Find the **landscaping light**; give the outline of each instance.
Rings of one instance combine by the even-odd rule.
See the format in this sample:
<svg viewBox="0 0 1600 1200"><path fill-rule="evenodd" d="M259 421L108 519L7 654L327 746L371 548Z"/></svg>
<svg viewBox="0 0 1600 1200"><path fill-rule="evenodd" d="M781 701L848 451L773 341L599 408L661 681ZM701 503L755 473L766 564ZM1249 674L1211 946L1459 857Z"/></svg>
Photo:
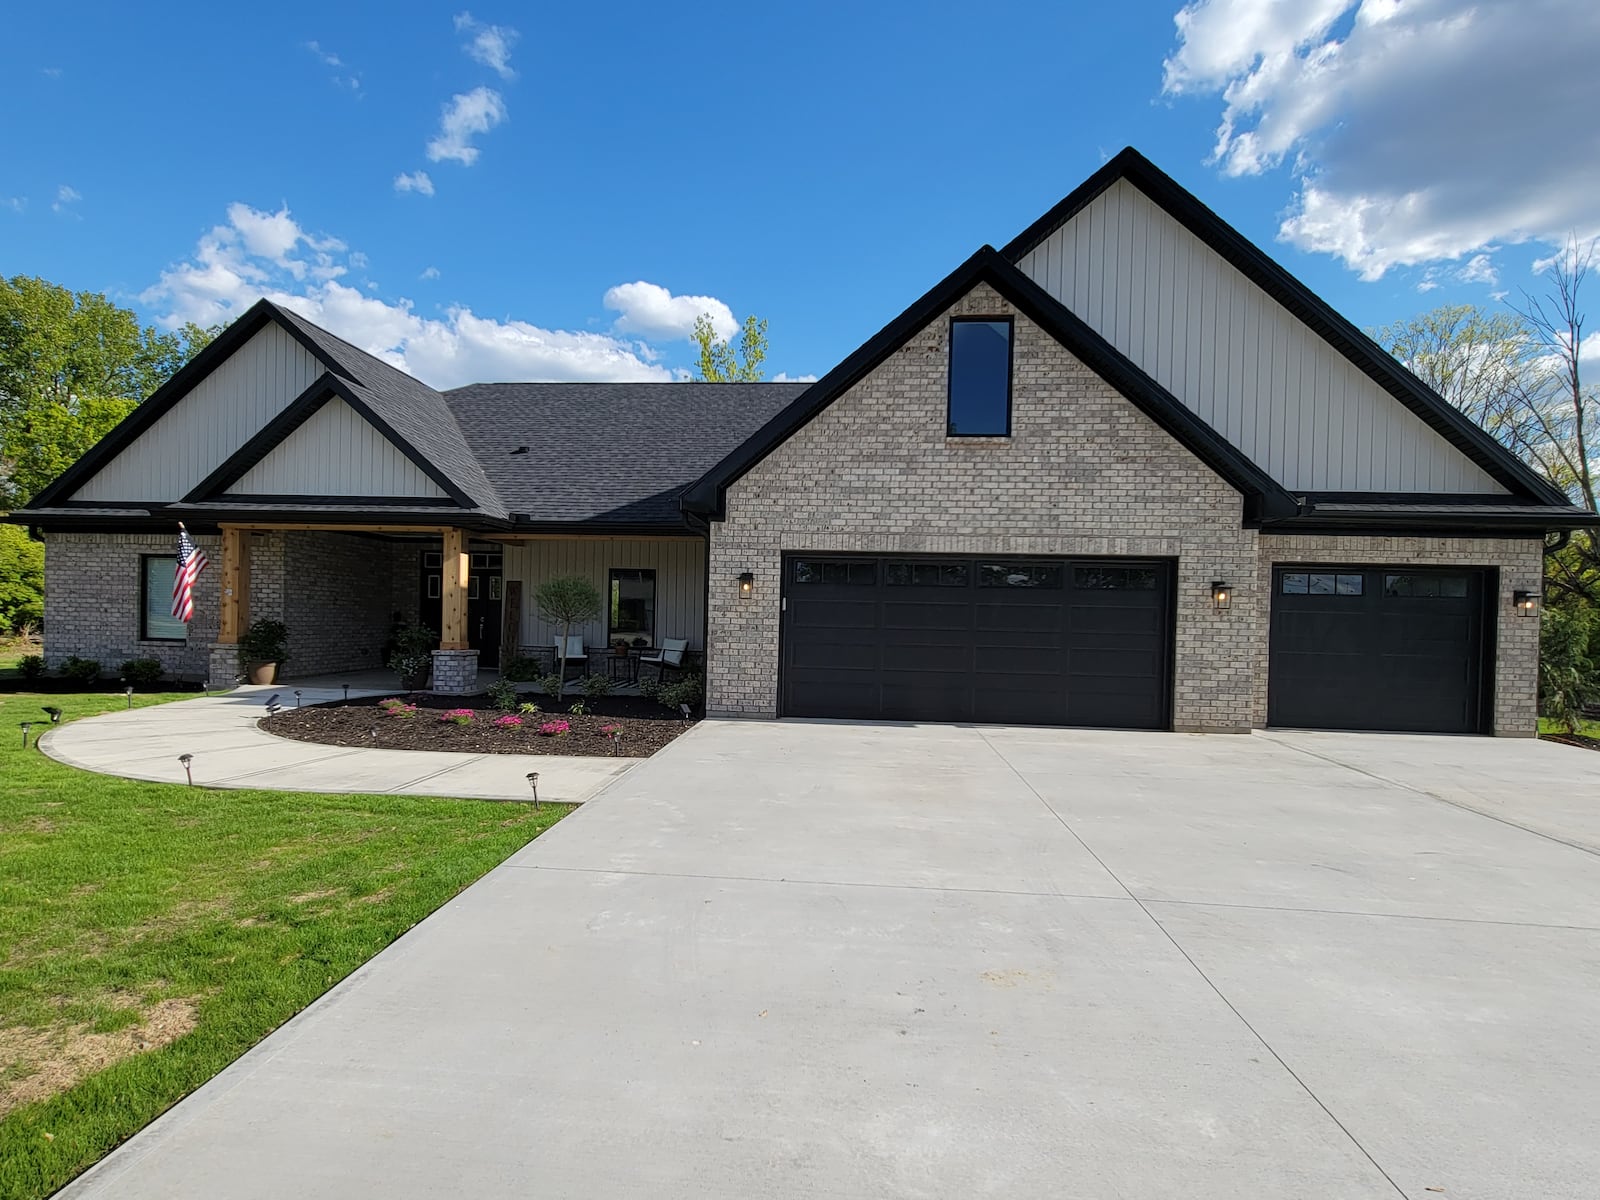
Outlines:
<svg viewBox="0 0 1600 1200"><path fill-rule="evenodd" d="M754 576L752 572L747 571L738 575L739 593L741 599L749 599L753 593Z"/></svg>
<svg viewBox="0 0 1600 1200"><path fill-rule="evenodd" d="M43 706L41 710L49 716L52 725L59 724L61 720L63 713L59 707L53 706Z"/></svg>
<svg viewBox="0 0 1600 1200"><path fill-rule="evenodd" d="M125 686L125 693L127 700L127 706L130 711L132 707L132 701L134 689L132 685Z"/></svg>
<svg viewBox="0 0 1600 1200"><path fill-rule="evenodd" d="M526 778L533 792L533 802L536 809L539 807L539 800L537 787L539 776L537 772L527 773Z"/></svg>
<svg viewBox="0 0 1600 1200"><path fill-rule="evenodd" d="M19 723L22 733L22 747L25 751L28 745L28 741L33 722L29 721L24 721Z"/></svg>
<svg viewBox="0 0 1600 1200"><path fill-rule="evenodd" d="M690 705L686 703L680 703L679 707L681 718L686 721L690 719L691 713Z"/></svg>
<svg viewBox="0 0 1600 1200"><path fill-rule="evenodd" d="M280 693L275 692L267 698L264 705L270 709L277 707L280 697Z"/></svg>
<svg viewBox="0 0 1600 1200"><path fill-rule="evenodd" d="M1215 610L1220 612L1231 608L1232 590L1229 584L1223 581L1218 580L1211 583L1211 596Z"/></svg>
<svg viewBox="0 0 1600 1200"><path fill-rule="evenodd" d="M302 690L296 689L294 693L296 700L296 706L298 710L302 705Z"/></svg>
<svg viewBox="0 0 1600 1200"><path fill-rule="evenodd" d="M191 766L193 755L188 753L180 754L178 761L183 765L189 786L193 786Z"/></svg>
<svg viewBox="0 0 1600 1200"><path fill-rule="evenodd" d="M343 702L348 705L348 694L350 686L347 682L340 685L343 690Z"/></svg>
<svg viewBox="0 0 1600 1200"><path fill-rule="evenodd" d="M1538 611L1539 597L1537 593L1527 590L1516 590L1513 594L1513 604L1522 616L1526 617L1534 615Z"/></svg>

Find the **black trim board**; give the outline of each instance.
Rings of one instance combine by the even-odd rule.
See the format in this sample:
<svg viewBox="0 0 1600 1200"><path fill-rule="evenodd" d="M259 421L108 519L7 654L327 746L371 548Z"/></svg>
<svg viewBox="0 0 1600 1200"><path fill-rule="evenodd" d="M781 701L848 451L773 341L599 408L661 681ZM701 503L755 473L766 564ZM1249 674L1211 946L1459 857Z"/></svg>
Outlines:
<svg viewBox="0 0 1600 1200"><path fill-rule="evenodd" d="M474 503L437 468L374 413L348 383L329 372L321 376L184 497L186 503L246 499L268 502L275 497L228 497L225 490L245 475L332 399L338 398L347 404L444 491L449 500L459 507L475 507ZM365 497L347 497L346 502L353 500L360 503L390 503L388 499ZM435 496L418 502L438 506L444 502Z"/></svg>
<svg viewBox="0 0 1600 1200"><path fill-rule="evenodd" d="M348 379L345 369L317 346L313 340L284 317L274 305L263 298L228 326L217 338L145 400L51 484L29 501L28 508L50 507L85 484L97 472L147 430L244 343L270 323L275 323L328 369L330 373Z"/></svg>
<svg viewBox="0 0 1600 1200"><path fill-rule="evenodd" d="M1130 146L1123 149L1077 188L1005 246L1001 252L1009 262L1020 260L1117 181L1126 180L1326 341L1360 370L1500 483L1543 504L1568 504L1570 500L1421 381L1408 369L1188 191Z"/></svg>
<svg viewBox="0 0 1600 1200"><path fill-rule="evenodd" d="M726 515L726 489L981 282L986 283L1088 366L1245 497L1245 523L1294 515L1299 506L1287 492L1183 404L991 247L985 245L687 489L681 502L686 513L721 521Z"/></svg>

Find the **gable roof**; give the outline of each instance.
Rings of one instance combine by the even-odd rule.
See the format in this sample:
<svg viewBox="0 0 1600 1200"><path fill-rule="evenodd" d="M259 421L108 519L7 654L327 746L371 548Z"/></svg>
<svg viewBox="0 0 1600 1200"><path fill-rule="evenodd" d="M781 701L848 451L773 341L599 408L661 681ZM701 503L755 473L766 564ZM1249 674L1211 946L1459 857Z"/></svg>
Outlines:
<svg viewBox="0 0 1600 1200"><path fill-rule="evenodd" d="M726 489L979 283L987 283L1048 334L1052 336L1245 497L1245 519L1252 523L1290 517L1299 510L1295 500L1276 482L1128 358L1026 276L1007 258L987 244L918 300L698 480L684 495L684 510L714 520L725 516Z"/></svg>
<svg viewBox="0 0 1600 1200"><path fill-rule="evenodd" d="M1428 387L1397 360L1199 200L1132 147L1126 147L1000 251L1009 262L1018 262L1118 181L1126 181L1237 270L1496 481L1509 489L1513 496L1541 504L1568 507L1571 499L1545 480L1470 419Z"/></svg>

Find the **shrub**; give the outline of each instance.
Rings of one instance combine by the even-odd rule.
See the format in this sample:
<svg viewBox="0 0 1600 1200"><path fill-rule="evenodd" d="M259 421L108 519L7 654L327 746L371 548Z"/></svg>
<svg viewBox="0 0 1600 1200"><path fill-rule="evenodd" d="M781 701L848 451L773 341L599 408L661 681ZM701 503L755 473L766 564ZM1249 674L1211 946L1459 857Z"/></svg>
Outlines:
<svg viewBox="0 0 1600 1200"><path fill-rule="evenodd" d="M663 682L658 677L646 677L641 679L638 686L642 697L652 700L659 700Z"/></svg>
<svg viewBox="0 0 1600 1200"><path fill-rule="evenodd" d="M486 690L487 696L497 710L506 713L516 712L519 702L515 684L503 676L499 680L489 685Z"/></svg>
<svg viewBox="0 0 1600 1200"><path fill-rule="evenodd" d="M1588 649L1594 622L1587 610L1550 607L1544 612L1541 637L1539 696L1542 715L1561 725L1569 733L1576 733L1582 720L1584 707L1600 694L1600 689L1592 677Z"/></svg>
<svg viewBox="0 0 1600 1200"><path fill-rule="evenodd" d="M406 719L413 718L417 713L417 705L396 701L391 703L386 702L382 707L389 717L399 719Z"/></svg>
<svg viewBox="0 0 1600 1200"><path fill-rule="evenodd" d="M61 672L64 677L77 683L93 683L100 677L101 665L97 660L82 658L74 654L63 662Z"/></svg>
<svg viewBox="0 0 1600 1200"><path fill-rule="evenodd" d="M420 686L426 681L432 665L432 652L436 644L436 634L426 627L413 625L400 627L393 635L393 647L386 664L389 669L397 673L405 686Z"/></svg>
<svg viewBox="0 0 1600 1200"><path fill-rule="evenodd" d="M45 665L43 656L38 654L29 654L19 660L19 671L23 678L32 680L37 679L43 675Z"/></svg>
<svg viewBox="0 0 1600 1200"><path fill-rule="evenodd" d="M581 699L570 704L568 710L571 715L580 716L586 715L586 705Z"/></svg>
<svg viewBox="0 0 1600 1200"><path fill-rule="evenodd" d="M500 670L500 679L514 682L537 681L543 673L542 665L537 659L520 655L509 658Z"/></svg>
<svg viewBox="0 0 1600 1200"><path fill-rule="evenodd" d="M0 525L0 633L40 623L43 619L44 545L29 536L27 530L19 526Z"/></svg>
<svg viewBox="0 0 1600 1200"><path fill-rule="evenodd" d="M518 707L518 711L525 716L539 714L541 711L539 704L532 702L523 702Z"/></svg>
<svg viewBox="0 0 1600 1200"><path fill-rule="evenodd" d="M286 625L280 621L263 618L252 623L241 638L239 644L241 657L247 664L284 663L289 659L287 643L288 633Z"/></svg>
<svg viewBox="0 0 1600 1200"><path fill-rule="evenodd" d="M590 674L583 679L580 684L580 689L588 698L597 698L608 694L612 689L612 682L607 676L596 674Z"/></svg>
<svg viewBox="0 0 1600 1200"><path fill-rule="evenodd" d="M562 696L565 686L562 674L558 671L539 677L535 682L540 691L553 699L558 699Z"/></svg>
<svg viewBox="0 0 1600 1200"><path fill-rule="evenodd" d="M561 736L570 732L570 722L563 720L552 720L541 725L538 732L543 736Z"/></svg>
<svg viewBox="0 0 1600 1200"><path fill-rule="evenodd" d="M703 697L703 681L699 673L687 673L678 680L660 689L657 696L658 702L676 710L680 705L687 704L692 707L698 704Z"/></svg>
<svg viewBox="0 0 1600 1200"><path fill-rule="evenodd" d="M164 668L160 661L152 657L145 657L126 661L121 664L120 671L121 678L128 684L136 688L153 688L159 684L164 674Z"/></svg>
<svg viewBox="0 0 1600 1200"><path fill-rule="evenodd" d="M438 719L442 723L452 723L462 727L472 724L476 715L473 709L459 708L443 712Z"/></svg>
<svg viewBox="0 0 1600 1200"><path fill-rule="evenodd" d="M519 715L507 713L494 719L493 724L497 727L504 729L519 729L523 724L523 718Z"/></svg>

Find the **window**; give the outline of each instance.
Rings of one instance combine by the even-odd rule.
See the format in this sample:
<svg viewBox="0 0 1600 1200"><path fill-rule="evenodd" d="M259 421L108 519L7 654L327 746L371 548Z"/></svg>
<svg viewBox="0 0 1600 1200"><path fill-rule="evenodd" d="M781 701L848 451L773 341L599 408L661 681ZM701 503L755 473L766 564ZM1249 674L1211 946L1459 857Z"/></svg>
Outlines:
<svg viewBox="0 0 1600 1200"><path fill-rule="evenodd" d="M1093 566L1074 568L1074 588L1086 590L1129 590L1152 591L1156 589L1157 573L1154 568L1136 567Z"/></svg>
<svg viewBox="0 0 1600 1200"><path fill-rule="evenodd" d="M187 641L188 624L171 615L173 586L176 569L176 556L141 556L141 640L158 640Z"/></svg>
<svg viewBox="0 0 1600 1200"><path fill-rule="evenodd" d="M967 587L969 574L967 563L929 563L900 561L888 563L886 567L886 583L890 586L914 586Z"/></svg>
<svg viewBox="0 0 1600 1200"><path fill-rule="evenodd" d="M1280 589L1282 594L1360 596L1364 594L1364 576L1360 574L1323 572L1314 573L1286 572L1281 576Z"/></svg>
<svg viewBox="0 0 1600 1200"><path fill-rule="evenodd" d="M876 562L868 560L834 560L796 559L793 564L792 579L795 584L818 584L864 586L876 586Z"/></svg>
<svg viewBox="0 0 1600 1200"><path fill-rule="evenodd" d="M1031 588L1060 589L1063 585L1063 573L1060 564L1010 561L979 563L979 586L986 588Z"/></svg>
<svg viewBox="0 0 1600 1200"><path fill-rule="evenodd" d="M1385 575L1384 594L1388 597L1431 598L1465 598L1468 594L1468 579L1463 575Z"/></svg>
<svg viewBox="0 0 1600 1200"><path fill-rule="evenodd" d="M656 578L654 569L612 568L609 574L608 605L608 642L623 634L629 639L641 637L651 644L655 644L655 620Z"/></svg>
<svg viewBox="0 0 1600 1200"><path fill-rule="evenodd" d="M1008 319L978 319L956 318L951 325L947 433L951 437L1010 436L1012 322Z"/></svg>

